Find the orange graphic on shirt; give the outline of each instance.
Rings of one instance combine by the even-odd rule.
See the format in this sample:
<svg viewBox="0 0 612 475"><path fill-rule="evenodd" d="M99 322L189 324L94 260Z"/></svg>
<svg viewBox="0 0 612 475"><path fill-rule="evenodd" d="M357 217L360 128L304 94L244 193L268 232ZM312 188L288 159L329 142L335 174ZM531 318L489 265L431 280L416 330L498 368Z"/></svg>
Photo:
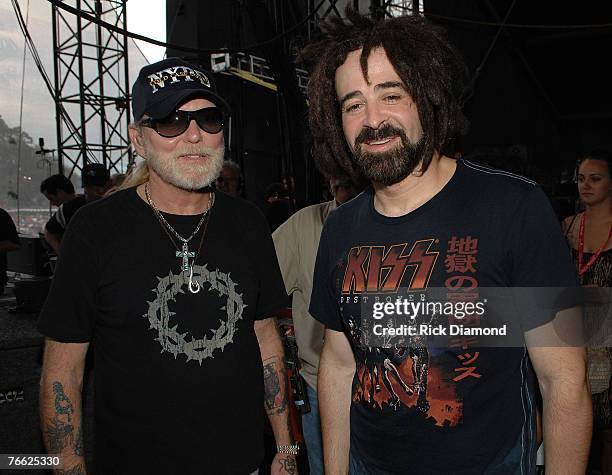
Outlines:
<svg viewBox="0 0 612 475"><path fill-rule="evenodd" d="M395 378L387 374L385 381L385 366L381 364L368 368L362 364L357 371L358 382L352 400L364 402L372 407L381 408L388 406L393 407L392 402L396 396L400 403L409 408L417 408L418 394L415 390L411 393ZM432 419L437 427L456 426L461 422L463 414L462 410L463 402L457 399L456 387L439 369L436 365L431 365L428 371L427 378L427 399L429 406L423 417ZM397 368L400 378L410 387L414 387L413 366L413 359L409 357ZM390 391L388 386L389 382L392 390Z"/></svg>
<svg viewBox="0 0 612 475"><path fill-rule="evenodd" d="M430 251L435 239L427 239L415 242L409 252L405 253L409 243L396 244L388 247L378 246L361 246L351 248L348 254L347 264L342 286L342 294L357 294L365 292L396 292L403 282L407 268L412 268L410 282L405 286L411 289L422 289L426 288L434 268L439 252Z"/></svg>

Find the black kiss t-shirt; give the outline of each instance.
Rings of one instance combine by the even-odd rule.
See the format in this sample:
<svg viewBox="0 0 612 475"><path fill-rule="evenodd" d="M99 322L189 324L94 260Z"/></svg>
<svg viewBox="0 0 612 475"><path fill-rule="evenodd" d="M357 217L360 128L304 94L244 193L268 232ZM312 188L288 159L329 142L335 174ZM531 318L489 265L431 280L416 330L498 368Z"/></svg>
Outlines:
<svg viewBox="0 0 612 475"><path fill-rule="evenodd" d="M516 324L520 329L520 344L513 347L479 347L478 340L459 335L446 346L429 347L426 338L407 339L408 345L369 344L373 333L372 320L365 323L365 303L377 298L385 302L433 288L461 292L467 288L475 292L486 287L561 287L577 285L576 275L561 231L546 197L534 183L525 178L459 160L454 175L440 192L425 204L407 215L390 218L379 214L373 207L373 191L369 189L331 214L324 226L317 256L310 313L330 329L345 332L353 349L356 361L356 373L353 381L351 413L351 447L372 469L384 472L417 474L482 473L503 459L513 447L522 446L522 464L533 457L534 380L521 333L546 323L554 314L543 312L516 316Z"/></svg>
<svg viewBox="0 0 612 475"><path fill-rule="evenodd" d="M72 219L65 234L51 290L40 318L39 329L48 337L61 342L93 342L95 359L95 473L124 474L212 473L247 474L255 470L263 457L263 375L261 358L253 321L268 317L286 305L287 299L269 231L261 213L253 205L218 192L209 220L189 243L189 252L196 252L201 240L202 244L193 267L192 281L202 287L196 294L188 291L189 273L181 270L182 258L148 205L131 188L80 209ZM163 215L184 238L193 232L201 216Z"/></svg>

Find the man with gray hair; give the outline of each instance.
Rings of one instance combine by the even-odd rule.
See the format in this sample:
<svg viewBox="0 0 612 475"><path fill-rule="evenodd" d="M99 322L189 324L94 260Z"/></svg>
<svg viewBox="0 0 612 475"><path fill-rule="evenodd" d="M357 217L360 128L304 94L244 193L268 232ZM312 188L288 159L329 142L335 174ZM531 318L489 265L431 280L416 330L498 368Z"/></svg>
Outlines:
<svg viewBox="0 0 612 475"><path fill-rule="evenodd" d="M216 185L218 189L234 197L239 197L242 190L241 183L242 175L240 166L236 162L229 160L224 160L220 174L216 181Z"/></svg>
<svg viewBox="0 0 612 475"><path fill-rule="evenodd" d="M129 129L131 142L144 163L126 184L133 185L80 210L66 232L52 287L38 326L47 337L41 383L41 418L47 450L62 455L66 472L85 473L81 429L81 389L85 355L90 342L94 342L95 370L95 472L107 474L232 473L254 474L263 459L264 407L278 444L271 472L275 474L296 473L297 446L292 443L289 422L283 349L274 319L269 317L285 305L286 297L272 242L263 218L254 206L211 189L222 166L224 147L223 127L230 108L216 91L211 73L174 57L143 67L133 87L132 97L135 122Z"/></svg>

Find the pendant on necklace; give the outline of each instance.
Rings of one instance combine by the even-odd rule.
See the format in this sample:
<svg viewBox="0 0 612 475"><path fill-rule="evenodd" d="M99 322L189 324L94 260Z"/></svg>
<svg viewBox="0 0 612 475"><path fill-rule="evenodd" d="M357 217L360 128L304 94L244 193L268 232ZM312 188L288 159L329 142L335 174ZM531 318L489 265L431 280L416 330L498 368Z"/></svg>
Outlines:
<svg viewBox="0 0 612 475"><path fill-rule="evenodd" d="M188 248L188 243L183 240L182 251L176 251L176 257L181 258L182 262L182 266L181 267L183 272L187 272L189 269L189 257L195 257L195 252L190 252Z"/></svg>
<svg viewBox="0 0 612 475"><path fill-rule="evenodd" d="M197 281L193 280L193 264L190 269L189 281L188 286L189 284L189 290L192 294L196 294L200 291L201 287L199 283Z"/></svg>

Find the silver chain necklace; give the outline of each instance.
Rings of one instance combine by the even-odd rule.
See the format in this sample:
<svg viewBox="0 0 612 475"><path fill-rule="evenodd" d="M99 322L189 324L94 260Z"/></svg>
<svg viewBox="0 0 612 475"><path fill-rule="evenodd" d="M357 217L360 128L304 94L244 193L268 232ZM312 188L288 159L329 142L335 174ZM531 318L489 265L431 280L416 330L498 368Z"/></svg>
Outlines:
<svg viewBox="0 0 612 475"><path fill-rule="evenodd" d="M200 288L199 282L193 281L193 266L201 248L206 228L204 230L197 253L189 251L188 243L194 238L199 231L214 202L214 194L210 192L207 208L205 209L201 218L192 234L187 238L182 237L166 220L151 198L147 182L144 189L147 201L158 220L170 238L174 246L177 250L175 255L182 260L181 269L184 273L189 272L189 289L191 293L198 293ZM182 250L179 249L171 235L168 231L171 231L174 236L182 243ZM193 258L192 264L189 263L189 258Z"/></svg>

